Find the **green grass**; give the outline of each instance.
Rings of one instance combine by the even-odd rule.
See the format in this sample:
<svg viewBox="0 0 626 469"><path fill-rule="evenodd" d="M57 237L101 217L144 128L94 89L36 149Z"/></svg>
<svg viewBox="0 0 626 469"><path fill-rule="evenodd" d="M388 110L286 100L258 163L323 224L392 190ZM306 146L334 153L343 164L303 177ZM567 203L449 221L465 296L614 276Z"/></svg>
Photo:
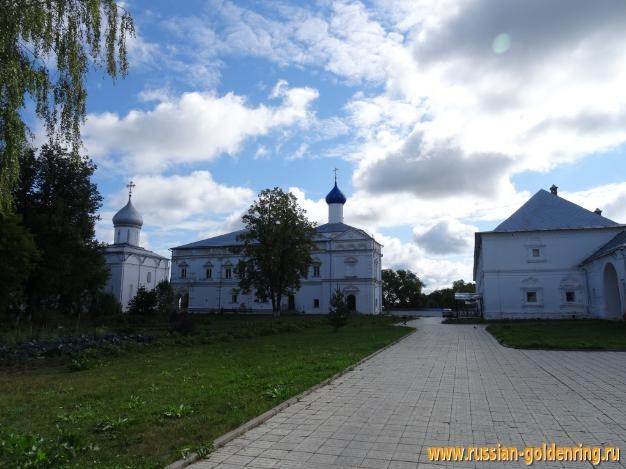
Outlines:
<svg viewBox="0 0 626 469"><path fill-rule="evenodd" d="M541 349L622 350L626 350L626 323L622 321L582 320L575 321L565 320L556 320L534 321L518 320L520 321L500 321L490 322L486 329L499 341L505 345L518 348Z"/></svg>
<svg viewBox="0 0 626 469"><path fill-rule="evenodd" d="M277 331L267 326L275 323L269 320L259 322L247 319L214 319L212 331L220 331L207 339L211 321L206 322L206 332L191 338L164 339L149 346L131 345L115 353L109 350L90 352L87 369L71 372L67 362L50 362L19 369L11 368L0 369L0 437L22 455L33 446L42 448L47 459L56 459L56 465L65 460L74 467L159 467L180 458L185 449L208 448L215 438L352 364L361 358L406 334L410 329L390 325L390 319L357 317L335 334L322 320L310 320L306 327L300 327L306 319L292 319L292 327ZM12 456L0 447L0 465L16 466L17 456ZM37 451L31 452L30 460L38 458Z"/></svg>

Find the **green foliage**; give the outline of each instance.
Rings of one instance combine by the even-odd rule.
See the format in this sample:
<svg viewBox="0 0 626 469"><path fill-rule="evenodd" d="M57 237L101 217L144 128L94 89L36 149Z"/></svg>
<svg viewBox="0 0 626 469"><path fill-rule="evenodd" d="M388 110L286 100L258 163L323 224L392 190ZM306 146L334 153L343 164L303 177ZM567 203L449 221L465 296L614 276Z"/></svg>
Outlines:
<svg viewBox="0 0 626 469"><path fill-rule="evenodd" d="M93 296L89 311L91 319L108 319L113 320L121 317L122 313L122 307L116 296L110 292L98 291Z"/></svg>
<svg viewBox="0 0 626 469"><path fill-rule="evenodd" d="M189 405L181 404L177 405L179 406L173 405L168 406L162 413L162 416L169 419L180 419L194 413L194 411Z"/></svg>
<svg viewBox="0 0 626 469"><path fill-rule="evenodd" d="M425 306L425 296L421 293L425 285L416 274L409 270L399 270L385 269L382 271L383 291L383 305L385 309L402 308L419 308Z"/></svg>
<svg viewBox="0 0 626 469"><path fill-rule="evenodd" d="M331 298L328 316L328 320L335 332L347 324L351 313L344 295L341 290L337 287Z"/></svg>
<svg viewBox="0 0 626 469"><path fill-rule="evenodd" d="M289 398L342 370L379 348L405 335L408 329L391 325L393 318L355 316L339 334L329 334L325 319L307 317L255 318L226 316L222 318L213 316L197 323L207 322L207 331L215 334L229 331L232 341L224 342L209 340L199 335L178 344L179 338L168 337L153 346L125 348L122 357L98 354L99 367L75 374L59 366L57 360L43 361L28 369L4 369L0 376L0 426L15 434L32 434L45 440L41 447L48 456L55 453L60 435L58 428L65 426L75 435L64 433L63 441L77 448L69 463L48 464L51 467L162 467L179 458L181 448L197 452L196 444L209 442ZM0 467L19 467L17 455L0 458ZM277 324L286 331L265 337L258 333ZM244 331L254 332L254 337L239 337ZM164 411L173 414L165 418Z"/></svg>
<svg viewBox="0 0 626 469"><path fill-rule="evenodd" d="M273 312L280 314L282 297L300 288L300 279L307 276L309 267L313 264L311 253L314 246L315 224L307 220L305 210L298 206L296 198L292 193L286 193L281 189L276 187L261 191L258 199L242 218L246 229L239 239L243 242L242 246L234 251L243 256L237 267L237 273L239 277L239 284L243 293L253 290L258 301L271 300Z"/></svg>
<svg viewBox="0 0 626 469"><path fill-rule="evenodd" d="M173 288L170 282L166 280L163 280L156 285L155 290L157 305L157 312L160 317L170 317L171 315L176 313L176 296Z"/></svg>
<svg viewBox="0 0 626 469"><path fill-rule="evenodd" d="M456 302L454 298L455 293L475 293L475 283L467 283L462 279L453 282L452 288L447 288L433 291L428 296L427 301L428 307L441 307L445 308L456 309Z"/></svg>
<svg viewBox="0 0 626 469"><path fill-rule="evenodd" d="M147 291L143 286L140 286L134 298L129 301L128 312L131 316L136 316L147 317L152 316L155 314L157 307L157 292L154 290Z"/></svg>
<svg viewBox="0 0 626 469"><path fill-rule="evenodd" d="M452 288L455 293L475 293L476 289L476 287L475 283L470 282L466 283L464 280L460 279L461 280L454 281L453 284Z"/></svg>
<svg viewBox="0 0 626 469"><path fill-rule="evenodd" d="M29 314L36 316L47 312L56 311L75 316L81 314L107 280L108 272L103 253L103 246L95 240L95 222L99 219L97 212L101 205L102 198L91 180L96 167L89 158L73 156L60 146L43 146L37 156L33 150L27 152L21 161L19 185L14 192L16 210L22 215L24 224L35 237L41 256L27 283L25 293Z"/></svg>
<svg viewBox="0 0 626 469"><path fill-rule="evenodd" d="M27 96L34 102L35 113L45 125L50 141L63 142L71 146L73 155L77 155L81 144L80 129L85 117L87 96L85 77L91 64L97 68L104 66L107 74L114 78L119 74L126 75L128 69L126 39L134 36L133 21L127 11L119 7L115 0L83 0L28 1L0 0L0 7L0 124L0 213L9 212L11 205L11 191L18 180L19 173L18 166L26 144L29 131L22 116Z"/></svg>
<svg viewBox="0 0 626 469"><path fill-rule="evenodd" d="M8 308L19 308L25 283L39 257L39 252L36 247L34 239L30 232L22 225L20 216L12 214L0 214L0 263L2 267L0 271L0 318L4 315Z"/></svg>
<svg viewBox="0 0 626 469"><path fill-rule="evenodd" d="M68 432L57 426L58 435L55 439L43 437L34 433L23 433L9 432L0 427L0 467L31 468L29 467L48 468L63 467L71 463L79 453L92 453L100 450L99 446L94 444L84 445L79 435Z"/></svg>
<svg viewBox="0 0 626 469"><path fill-rule="evenodd" d="M487 331L491 333L498 341L505 345L518 348L541 349L626 350L626 323L622 321L590 320L504 320L500 321L488 321Z"/></svg>

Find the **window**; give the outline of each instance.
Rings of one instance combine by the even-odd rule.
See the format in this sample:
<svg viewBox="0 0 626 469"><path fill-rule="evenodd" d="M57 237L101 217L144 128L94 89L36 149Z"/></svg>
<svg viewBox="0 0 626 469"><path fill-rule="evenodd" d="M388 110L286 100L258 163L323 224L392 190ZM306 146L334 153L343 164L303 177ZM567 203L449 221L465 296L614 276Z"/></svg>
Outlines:
<svg viewBox="0 0 626 469"><path fill-rule="evenodd" d="M224 274L225 279L231 279L232 277L232 269L230 268L226 268L225 271L225 276Z"/></svg>
<svg viewBox="0 0 626 469"><path fill-rule="evenodd" d="M537 292L535 291L527 291L526 294L526 302L529 303L537 303Z"/></svg>
<svg viewBox="0 0 626 469"><path fill-rule="evenodd" d="M238 295L236 294L232 294L231 297L231 303L237 303Z"/></svg>
<svg viewBox="0 0 626 469"><path fill-rule="evenodd" d="M313 277L320 277L320 266L319 264L315 264L313 267Z"/></svg>
<svg viewBox="0 0 626 469"><path fill-rule="evenodd" d="M315 308L319 308L320 304L320 303L319 299L314 299L313 302L313 307Z"/></svg>
<svg viewBox="0 0 626 469"><path fill-rule="evenodd" d="M127 233L126 241L128 244L130 236L130 231L128 228Z"/></svg>
<svg viewBox="0 0 626 469"><path fill-rule="evenodd" d="M187 269L184 267L182 267L180 273L180 278L184 279L187 278Z"/></svg>
<svg viewBox="0 0 626 469"><path fill-rule="evenodd" d="M151 272L148 272L147 275L147 283L151 283Z"/></svg>
<svg viewBox="0 0 626 469"><path fill-rule="evenodd" d="M566 291L565 294L565 298L567 303L572 303L576 302L576 296L575 291Z"/></svg>
<svg viewBox="0 0 626 469"><path fill-rule="evenodd" d="M206 279L211 279L212 277L212 270L211 268L207 268L205 272L205 275Z"/></svg>
<svg viewBox="0 0 626 469"><path fill-rule="evenodd" d="M527 262L531 263L546 262L546 251L545 244L541 240L537 239L531 241L531 243L526 244Z"/></svg>

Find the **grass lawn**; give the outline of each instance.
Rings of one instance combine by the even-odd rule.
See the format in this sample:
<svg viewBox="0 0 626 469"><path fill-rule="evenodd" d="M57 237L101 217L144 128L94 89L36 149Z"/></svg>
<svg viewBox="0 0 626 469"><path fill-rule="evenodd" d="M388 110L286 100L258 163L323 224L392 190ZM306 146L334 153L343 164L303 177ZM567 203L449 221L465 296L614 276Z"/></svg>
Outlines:
<svg viewBox="0 0 626 469"><path fill-rule="evenodd" d="M253 320L246 319L247 339L230 333L202 341L202 336L161 341L150 345L130 345L117 352L96 351L87 357L91 366L81 371L71 371L67 361L46 361L23 368L7 367L0 370L0 439L11 444L15 453L30 453L29 460L37 459L37 451L29 451L32 446L42 448L47 459L56 459L55 467L65 460L75 467L159 467L180 458L183 450L207 447L217 437L352 364L361 358L408 333L411 329L393 326L387 318L357 317L337 333L333 333L330 326L319 320L312 321L308 327L272 335L253 335ZM0 466L16 466L17 460L3 449L0 440ZM235 332L241 320L229 319L227 329ZM216 329L224 329L224 319L215 318Z"/></svg>
<svg viewBox="0 0 626 469"><path fill-rule="evenodd" d="M626 350L626 322L620 321L586 320L570 321L571 320L535 321L518 320L520 321L500 321L488 322L487 330L498 340L505 345L518 348L561 349L613 350L617 349Z"/></svg>

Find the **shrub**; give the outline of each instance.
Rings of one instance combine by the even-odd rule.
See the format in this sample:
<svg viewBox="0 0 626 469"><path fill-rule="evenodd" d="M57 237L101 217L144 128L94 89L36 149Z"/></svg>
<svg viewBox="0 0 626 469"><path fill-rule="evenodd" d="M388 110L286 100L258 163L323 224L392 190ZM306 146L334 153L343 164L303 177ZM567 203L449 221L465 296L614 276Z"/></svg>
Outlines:
<svg viewBox="0 0 626 469"><path fill-rule="evenodd" d="M122 314L122 307L116 296L109 292L98 291L93 297L89 310L89 314L92 319L101 319L99 318L114 319L120 317Z"/></svg>
<svg viewBox="0 0 626 469"><path fill-rule="evenodd" d="M155 290L147 291L144 287L140 287L135 297L130 300L128 312L130 316L137 316L148 317L154 315L157 307L157 294Z"/></svg>
<svg viewBox="0 0 626 469"><path fill-rule="evenodd" d="M346 301L345 297L338 286L331 298L328 316L328 320L335 332L347 324L350 314L350 310Z"/></svg>

